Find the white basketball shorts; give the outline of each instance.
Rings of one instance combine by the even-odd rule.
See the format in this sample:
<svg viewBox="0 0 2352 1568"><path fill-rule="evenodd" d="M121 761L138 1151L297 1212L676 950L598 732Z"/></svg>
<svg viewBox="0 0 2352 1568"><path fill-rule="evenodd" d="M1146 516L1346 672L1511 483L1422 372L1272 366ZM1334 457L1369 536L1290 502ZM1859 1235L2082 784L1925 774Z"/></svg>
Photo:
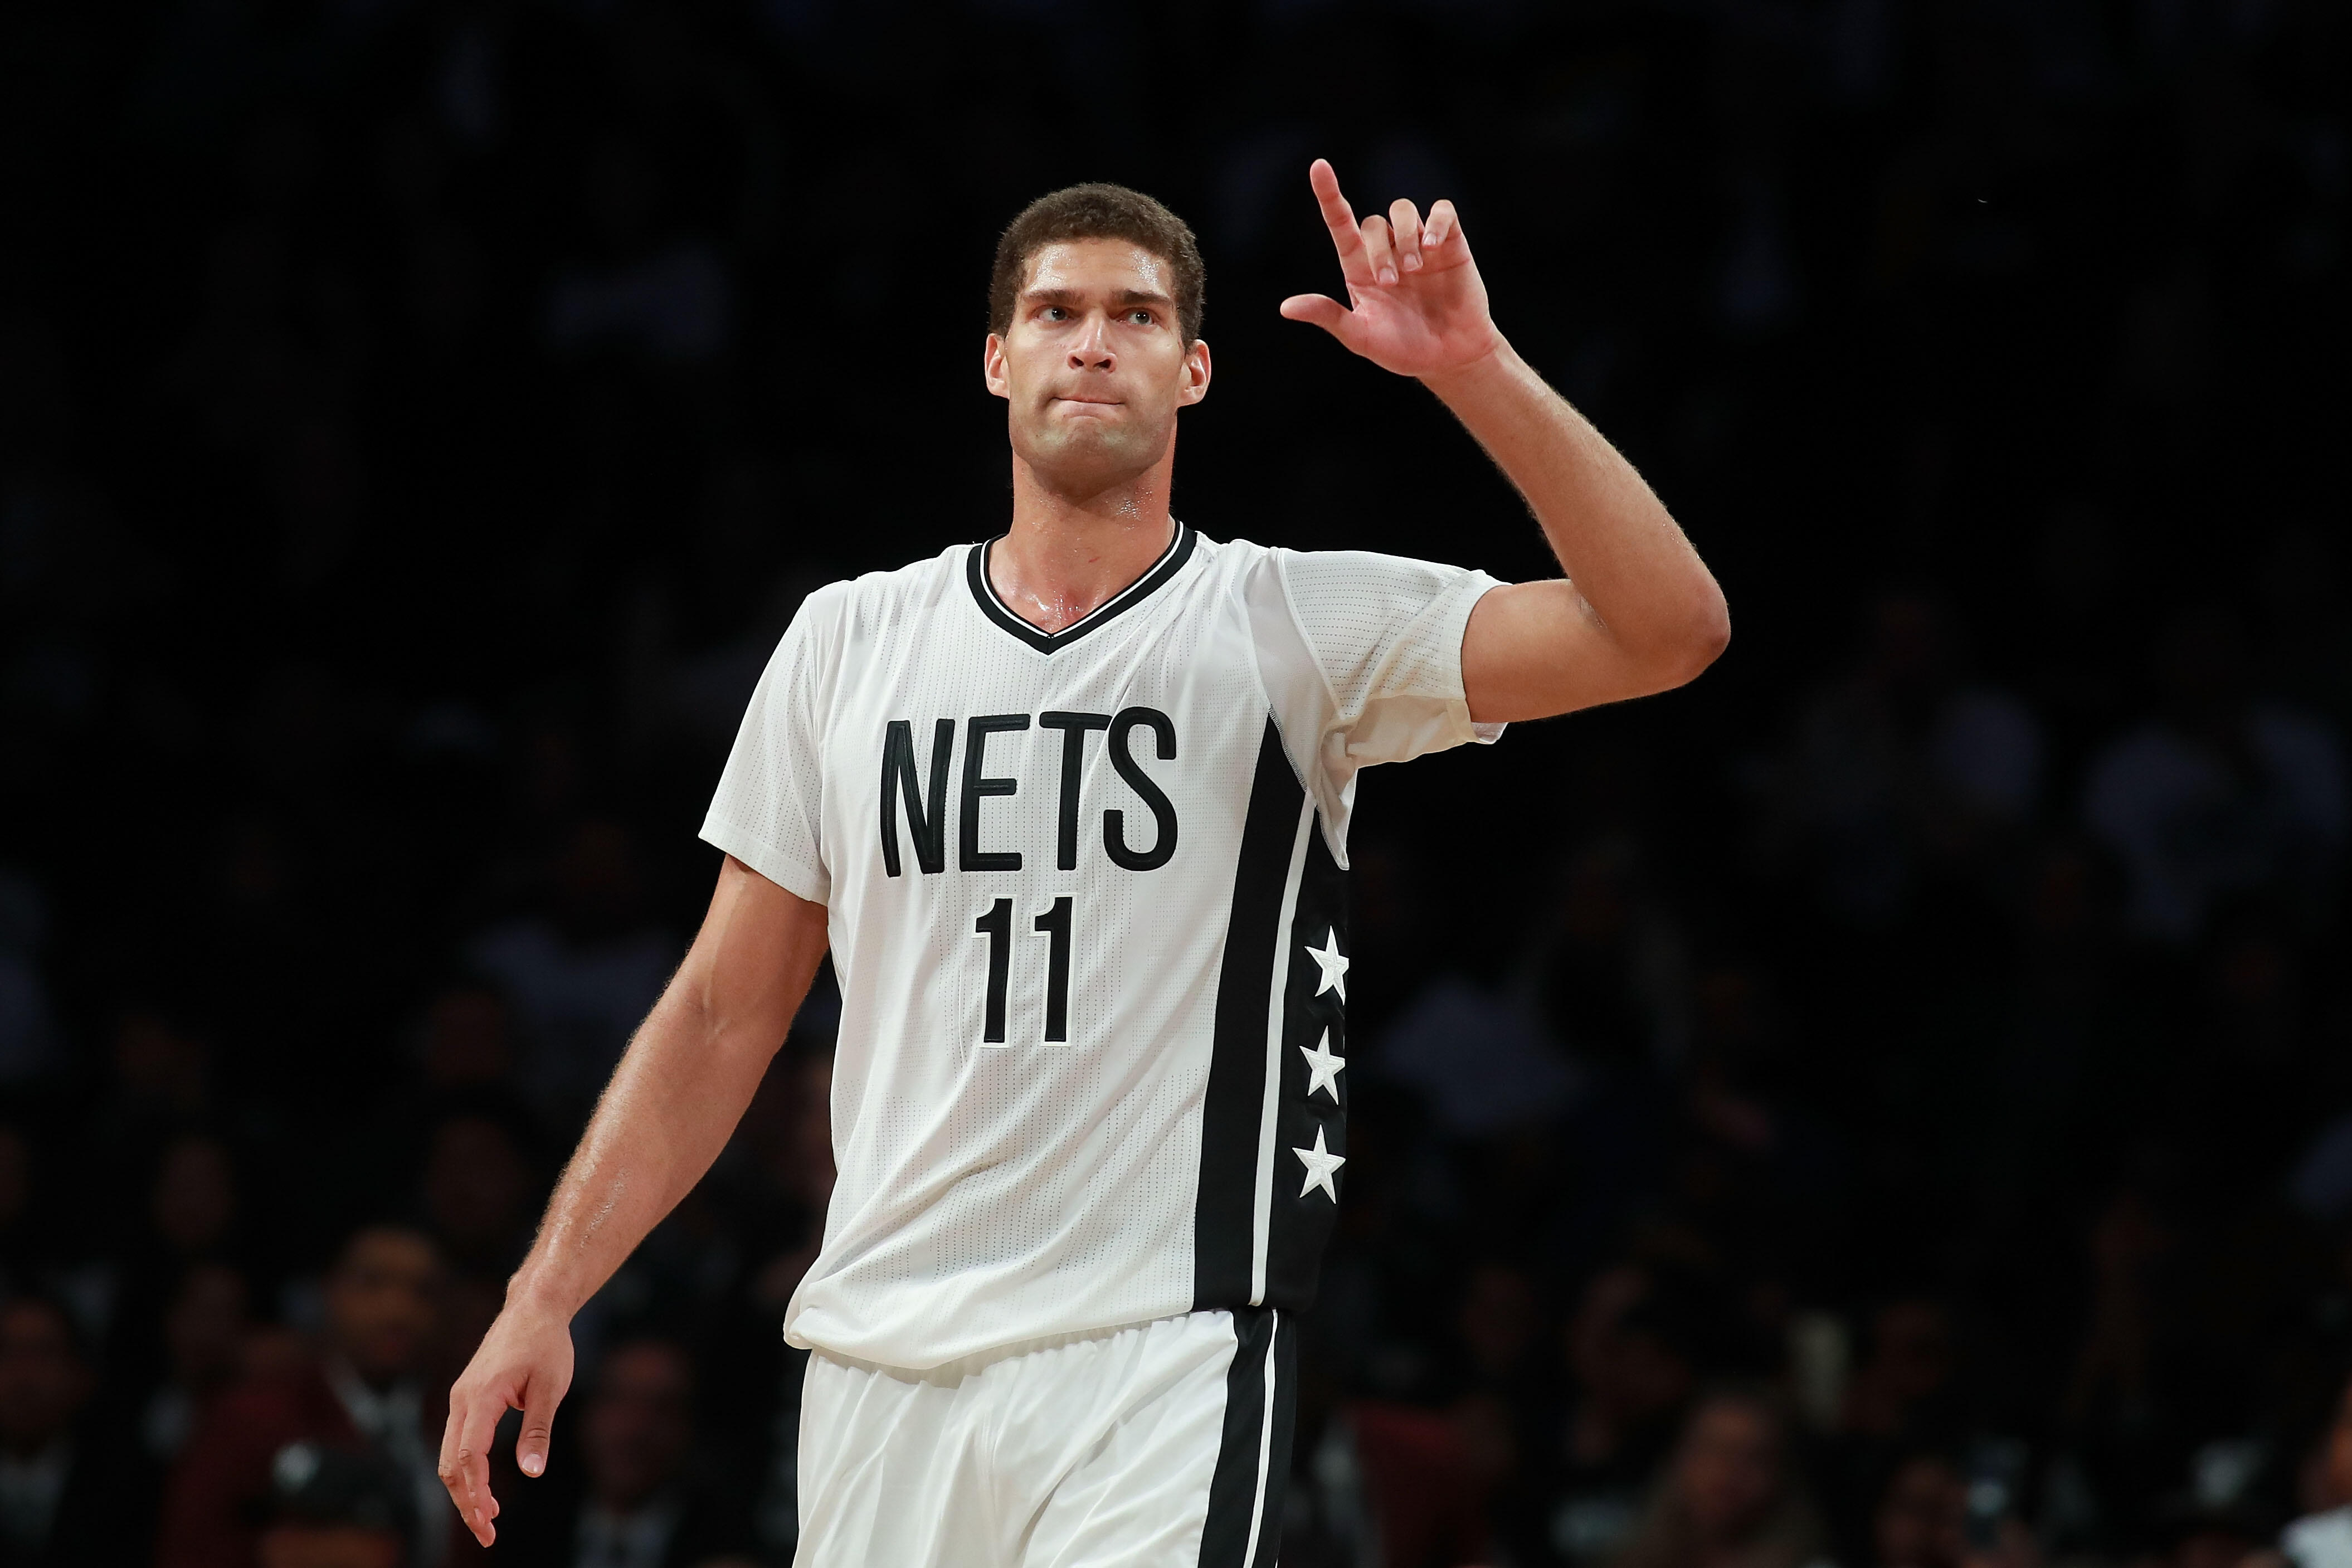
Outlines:
<svg viewBox="0 0 2352 1568"><path fill-rule="evenodd" d="M842 1360L819 1350L809 1358L799 1442L801 1531L795 1568L1274 1568L1296 1407L1296 1326L1286 1312L1253 1310L1203 1311L912 1371Z"/></svg>

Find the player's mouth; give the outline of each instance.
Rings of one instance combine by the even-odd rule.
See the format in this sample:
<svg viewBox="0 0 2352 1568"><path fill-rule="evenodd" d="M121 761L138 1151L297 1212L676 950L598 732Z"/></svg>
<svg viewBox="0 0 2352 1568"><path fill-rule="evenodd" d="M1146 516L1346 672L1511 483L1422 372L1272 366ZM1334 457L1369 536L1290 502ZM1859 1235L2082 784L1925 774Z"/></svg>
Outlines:
<svg viewBox="0 0 2352 1568"><path fill-rule="evenodd" d="M1081 395L1067 395L1053 398L1054 402L1078 405L1082 407L1102 407L1123 406L1123 400Z"/></svg>

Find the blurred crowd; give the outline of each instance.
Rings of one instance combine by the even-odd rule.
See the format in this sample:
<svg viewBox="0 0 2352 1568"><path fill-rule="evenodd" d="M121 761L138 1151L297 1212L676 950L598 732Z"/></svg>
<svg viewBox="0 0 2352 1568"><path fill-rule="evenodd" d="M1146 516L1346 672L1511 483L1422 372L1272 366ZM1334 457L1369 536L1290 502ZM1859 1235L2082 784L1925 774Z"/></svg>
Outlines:
<svg viewBox="0 0 2352 1568"><path fill-rule="evenodd" d="M1082 177L1127 180L1192 216L1208 258L1216 396L1186 416L1180 514L1212 535L1429 555L1527 577L1549 563L1515 501L1426 399L1274 318L1281 296L1331 282L1302 169L1326 153L1360 204L1454 195L1514 342L1641 463L1727 584L1735 647L1694 689L1371 776L1355 827L1349 1164L1306 1371L1282 1563L1320 1568L2352 1568L2352 931L2344 906L2352 633L2344 563L2347 16L2325 0L1258 0L1173 8L1075 0L17 0L0 19L0 1564L427 1568L476 1557L432 1477L446 1386L486 1327L593 1097L692 932L716 865L693 831L765 652L810 586L992 532L1006 507L1000 417L973 374L992 235L1029 196ZM614 1568L789 1562L800 1363L776 1332L829 1195L830 983L822 978L734 1142L575 1326L580 1371L544 1480L499 1471L501 1561Z"/></svg>

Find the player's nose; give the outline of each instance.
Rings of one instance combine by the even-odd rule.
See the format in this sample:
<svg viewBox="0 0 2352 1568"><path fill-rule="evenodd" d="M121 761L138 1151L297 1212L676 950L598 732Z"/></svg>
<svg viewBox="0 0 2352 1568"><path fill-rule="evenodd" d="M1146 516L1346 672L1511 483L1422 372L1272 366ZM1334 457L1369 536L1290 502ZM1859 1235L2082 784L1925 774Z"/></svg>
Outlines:
<svg viewBox="0 0 2352 1568"><path fill-rule="evenodd" d="M1084 331L1069 348L1069 368L1077 370L1115 368L1116 355L1110 344L1106 321L1098 314L1089 317Z"/></svg>

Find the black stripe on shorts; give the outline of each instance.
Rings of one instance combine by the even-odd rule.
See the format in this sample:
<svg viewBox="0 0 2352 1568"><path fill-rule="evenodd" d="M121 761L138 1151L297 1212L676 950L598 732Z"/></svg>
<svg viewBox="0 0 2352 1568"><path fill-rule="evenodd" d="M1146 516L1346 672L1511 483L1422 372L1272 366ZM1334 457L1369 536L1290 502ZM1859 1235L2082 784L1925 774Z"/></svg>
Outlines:
<svg viewBox="0 0 2352 1568"><path fill-rule="evenodd" d="M1232 1311L1237 1343L1228 1375L1223 1432L1211 1486L1200 1559L1201 1568L1273 1568L1277 1561L1297 1408L1296 1324L1280 1310L1244 1308ZM1267 1398L1267 1376L1273 1378L1273 1398Z"/></svg>

